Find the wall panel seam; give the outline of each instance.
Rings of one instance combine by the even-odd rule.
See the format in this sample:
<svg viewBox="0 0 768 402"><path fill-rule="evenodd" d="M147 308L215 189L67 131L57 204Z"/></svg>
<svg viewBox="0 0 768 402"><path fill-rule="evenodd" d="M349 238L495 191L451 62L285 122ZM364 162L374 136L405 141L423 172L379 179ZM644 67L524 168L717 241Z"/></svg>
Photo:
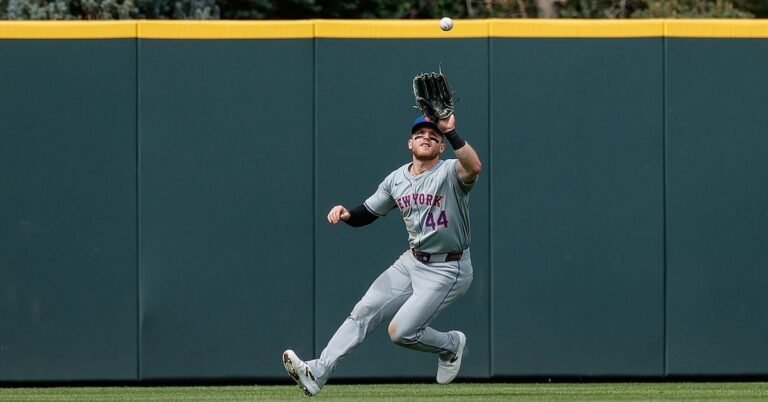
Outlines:
<svg viewBox="0 0 768 402"><path fill-rule="evenodd" d="M494 328L493 279L494 266L493 261L493 191L492 165L493 143L493 107L492 87L493 65L492 39L489 35L487 39L488 65L488 107L487 111L488 125L488 145L487 166L488 193L489 207L487 212L488 222L488 271L489 284L488 289L489 323L488 331L489 335L489 377L493 377L494 373Z"/></svg>
<svg viewBox="0 0 768 402"><path fill-rule="evenodd" d="M662 324L663 332L662 330L663 337L662 350L663 376L668 376L668 357L667 353L668 339L667 316L667 306L668 300L667 296L668 288L667 282L668 270L667 247L667 139L667 50L668 40L666 36L662 40L662 95L662 162L662 258L663 283L662 288L662 305L663 309L662 313L663 319ZM666 22L665 24L665 35L666 33Z"/></svg>
<svg viewBox="0 0 768 402"><path fill-rule="evenodd" d="M134 38L135 60L135 113L136 119L135 124L136 162L136 175L135 179L136 183L136 287L136 341L137 345L136 352L136 379L141 381L142 377L141 369L142 337L142 310L141 287L141 153L140 116L140 40Z"/></svg>
<svg viewBox="0 0 768 402"><path fill-rule="evenodd" d="M318 227L317 218L318 202L317 198L318 188L318 157L317 152L318 148L317 115L318 93L318 74L317 51L316 25L313 23L312 56L312 61L313 79L312 86L313 90L312 97L312 134L313 138L312 153L312 215L312 228L313 232L312 241L312 297L313 301L312 322L312 355L317 356L318 347L317 340L317 273L318 266L317 261L317 249Z"/></svg>

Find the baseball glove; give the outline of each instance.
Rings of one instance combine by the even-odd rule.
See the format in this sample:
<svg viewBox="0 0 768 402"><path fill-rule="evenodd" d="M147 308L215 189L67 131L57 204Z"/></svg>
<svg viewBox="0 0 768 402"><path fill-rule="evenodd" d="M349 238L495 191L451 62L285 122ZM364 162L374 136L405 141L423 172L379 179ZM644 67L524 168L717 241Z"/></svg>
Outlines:
<svg viewBox="0 0 768 402"><path fill-rule="evenodd" d="M454 102L453 95L446 78L442 72L436 73L422 73L414 77L413 88L416 103L415 108L419 109L422 114L435 120L445 119L451 116L454 111Z"/></svg>

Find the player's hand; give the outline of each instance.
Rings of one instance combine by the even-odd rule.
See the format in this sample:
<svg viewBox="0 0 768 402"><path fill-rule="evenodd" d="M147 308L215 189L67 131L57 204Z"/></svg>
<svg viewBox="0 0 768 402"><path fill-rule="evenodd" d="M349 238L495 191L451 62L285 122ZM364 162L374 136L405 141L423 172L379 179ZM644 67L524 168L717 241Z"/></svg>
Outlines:
<svg viewBox="0 0 768 402"><path fill-rule="evenodd" d="M349 211L345 207L341 205L337 205L332 208L328 214L327 218L329 223L334 224L338 223L340 219L341 220L345 221L349 219L350 217Z"/></svg>
<svg viewBox="0 0 768 402"><path fill-rule="evenodd" d="M448 132L455 129L456 125L455 116L455 114L451 114L448 118L439 120L437 124L438 127L443 133Z"/></svg>

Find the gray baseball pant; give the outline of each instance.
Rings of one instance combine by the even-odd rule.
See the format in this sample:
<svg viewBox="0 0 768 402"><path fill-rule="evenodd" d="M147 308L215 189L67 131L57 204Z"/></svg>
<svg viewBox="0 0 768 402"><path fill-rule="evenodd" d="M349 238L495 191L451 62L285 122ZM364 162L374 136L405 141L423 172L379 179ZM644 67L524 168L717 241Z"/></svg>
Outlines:
<svg viewBox="0 0 768 402"><path fill-rule="evenodd" d="M374 281L368 290L330 340L318 359L307 362L321 388L326 383L338 363L351 353L374 330L384 321L390 320L388 332L393 343L412 349L439 354L444 359L451 358L458 352L459 338L455 333L438 331L428 326L444 309L467 292L473 279L473 270L468 249L459 261L421 263L408 250Z"/></svg>

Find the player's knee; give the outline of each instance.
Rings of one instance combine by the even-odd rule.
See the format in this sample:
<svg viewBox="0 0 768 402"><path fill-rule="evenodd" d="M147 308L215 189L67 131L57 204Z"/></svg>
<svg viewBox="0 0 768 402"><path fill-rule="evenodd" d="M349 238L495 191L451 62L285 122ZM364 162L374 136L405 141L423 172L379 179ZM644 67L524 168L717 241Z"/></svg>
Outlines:
<svg viewBox="0 0 768 402"><path fill-rule="evenodd" d="M350 315L354 320L360 321L370 315L370 308L361 302L358 302L353 309Z"/></svg>
<svg viewBox="0 0 768 402"><path fill-rule="evenodd" d="M352 308L352 313L349 315L357 320L362 320L371 317L372 312L374 311L373 306L370 305L364 297Z"/></svg>
<svg viewBox="0 0 768 402"><path fill-rule="evenodd" d="M393 343L400 344L402 341L402 335L398 330L397 326L393 324L388 325L388 332L390 339Z"/></svg>
<svg viewBox="0 0 768 402"><path fill-rule="evenodd" d="M388 333L390 337L391 340L394 341L394 338L397 332L397 329L395 325L390 323L390 324L388 327Z"/></svg>
<svg viewBox="0 0 768 402"><path fill-rule="evenodd" d="M390 324L388 328L388 333L392 342L399 345L407 345L415 343L415 338L411 331L405 331L399 328L394 324Z"/></svg>

